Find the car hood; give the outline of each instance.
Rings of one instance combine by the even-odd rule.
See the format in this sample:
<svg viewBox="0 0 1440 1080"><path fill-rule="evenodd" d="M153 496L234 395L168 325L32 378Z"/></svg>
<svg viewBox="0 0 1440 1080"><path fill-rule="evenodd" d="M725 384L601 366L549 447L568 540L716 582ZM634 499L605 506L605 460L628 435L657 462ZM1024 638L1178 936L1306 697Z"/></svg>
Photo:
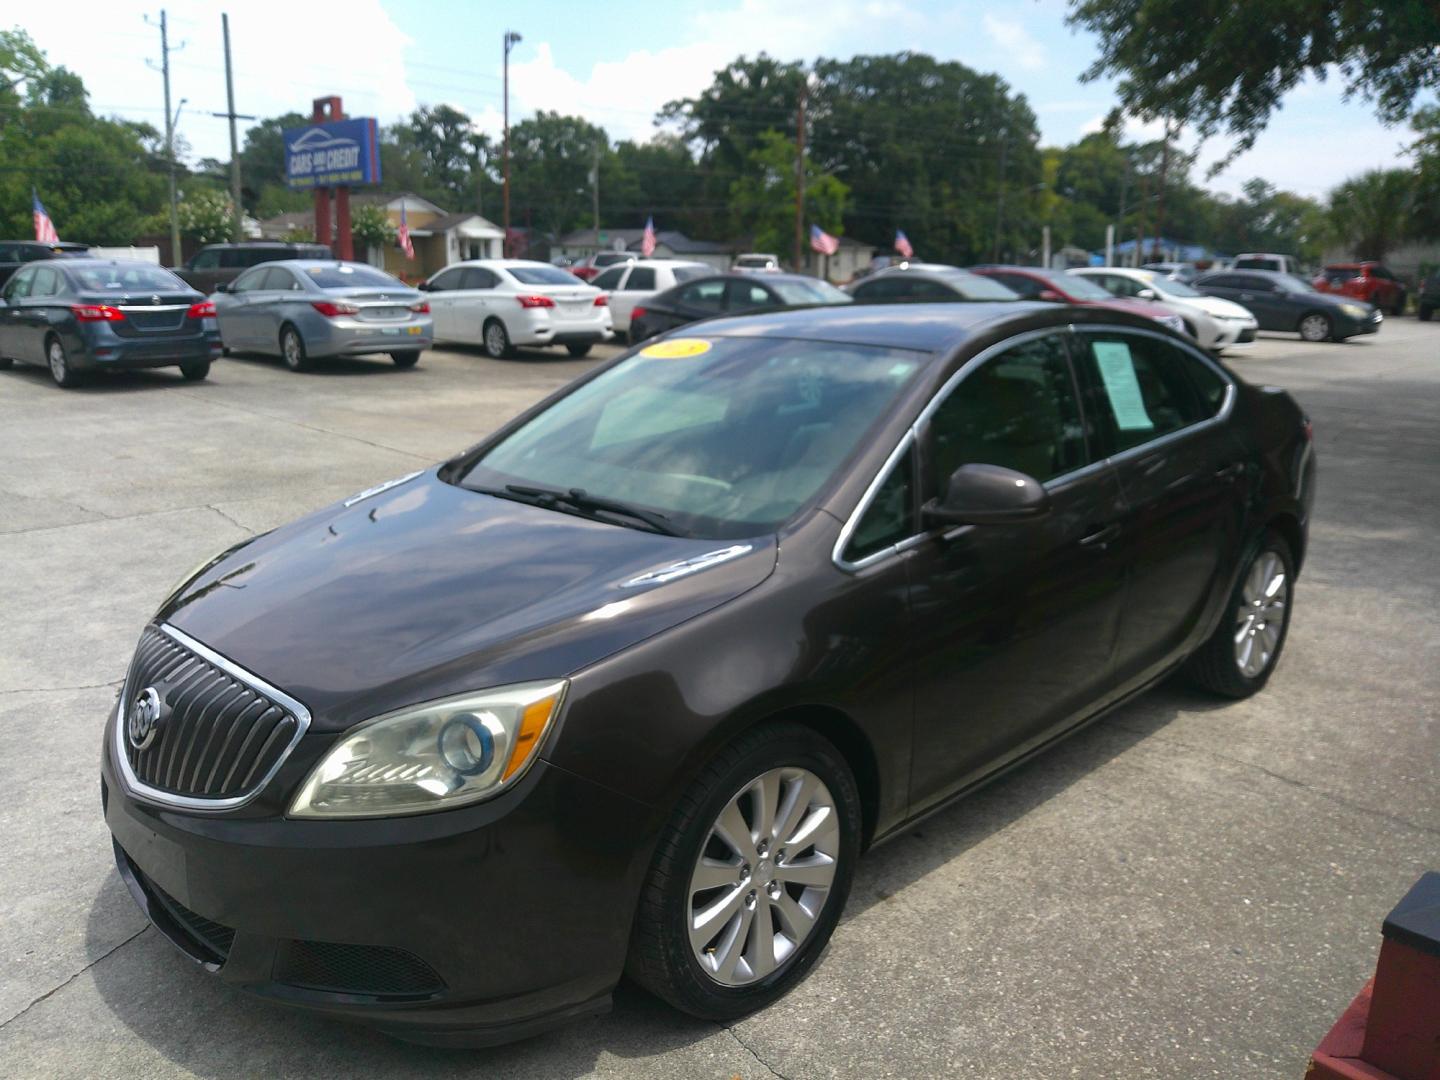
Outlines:
<svg viewBox="0 0 1440 1080"><path fill-rule="evenodd" d="M1184 303L1202 310L1211 315L1230 319L1254 321L1253 313L1239 304L1219 297L1209 296L1183 298Z"/></svg>
<svg viewBox="0 0 1440 1080"><path fill-rule="evenodd" d="M1094 301L1084 305L1123 311L1155 319L1170 318L1174 315L1170 309L1158 303L1150 301L1123 297L1117 297L1112 300Z"/></svg>
<svg viewBox="0 0 1440 1080"><path fill-rule="evenodd" d="M513 682L564 676L731 599L764 581L776 565L775 537L736 541L679 538L618 526L472 492L444 482L431 470L377 494L329 507L232 550L176 591L157 616L307 705L316 731L338 731L376 714L417 702ZM728 553L697 570L676 565L721 550Z"/></svg>

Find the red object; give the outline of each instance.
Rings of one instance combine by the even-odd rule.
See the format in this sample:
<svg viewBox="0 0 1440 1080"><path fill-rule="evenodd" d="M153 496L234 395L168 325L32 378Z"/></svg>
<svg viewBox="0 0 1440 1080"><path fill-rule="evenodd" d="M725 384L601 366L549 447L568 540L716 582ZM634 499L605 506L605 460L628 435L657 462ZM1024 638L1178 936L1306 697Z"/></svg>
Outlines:
<svg viewBox="0 0 1440 1080"><path fill-rule="evenodd" d="M816 225L812 225L810 232L810 245L813 251L828 256L834 255L838 252L839 240L826 232Z"/></svg>
<svg viewBox="0 0 1440 1080"><path fill-rule="evenodd" d="M43 243L59 243L59 237L51 219L32 188L32 212L36 240Z"/></svg>
<svg viewBox="0 0 1440 1080"><path fill-rule="evenodd" d="M902 230L897 229L894 244L895 251L904 259L912 259L914 256L913 248L906 235Z"/></svg>
<svg viewBox="0 0 1440 1080"><path fill-rule="evenodd" d="M358 306L348 303L342 302L314 301L311 305L316 311L325 316L331 318L343 315L350 315L357 314L359 310Z"/></svg>
<svg viewBox="0 0 1440 1080"><path fill-rule="evenodd" d="M426 314L430 312L430 307L428 302L421 301L410 306L409 310L415 313L419 313Z"/></svg>
<svg viewBox="0 0 1440 1080"><path fill-rule="evenodd" d="M1025 286L1018 290L1023 298L1056 301L1086 307L1095 307L1126 312L1156 319L1169 318L1173 315L1168 309L1148 301L1107 295L1103 300L1074 292L1076 280L1092 284L1083 278L1033 267L1008 266L974 267L972 272L1001 280L1021 278Z"/></svg>
<svg viewBox="0 0 1440 1080"><path fill-rule="evenodd" d="M595 298L593 307L603 307L608 306L608 297L603 293Z"/></svg>
<svg viewBox="0 0 1440 1080"><path fill-rule="evenodd" d="M397 234L397 242L409 261L414 259L414 249L408 225L405 203L402 196L401 219Z"/></svg>
<svg viewBox="0 0 1440 1080"><path fill-rule="evenodd" d="M647 258L652 256L656 247L656 237L653 222L653 217L648 217L642 237L641 248L641 254Z"/></svg>
<svg viewBox="0 0 1440 1080"><path fill-rule="evenodd" d="M1327 264L1312 282L1317 291L1346 295L1375 305L1386 311L1398 313L1405 297L1405 287L1381 264L1375 260L1351 263Z"/></svg>
<svg viewBox="0 0 1440 1080"><path fill-rule="evenodd" d="M207 300L192 304L187 313L188 318L198 318L215 317L216 313L214 302Z"/></svg>
<svg viewBox="0 0 1440 1080"><path fill-rule="evenodd" d="M124 313L113 307L106 305L77 305L70 308L77 321L82 322L110 322L123 321L125 317Z"/></svg>
<svg viewBox="0 0 1440 1080"><path fill-rule="evenodd" d="M517 298L522 308L552 308L556 306L554 301L549 297L541 295L532 295L530 296L520 296Z"/></svg>
<svg viewBox="0 0 1440 1080"><path fill-rule="evenodd" d="M315 241L338 251L340 258L353 259L353 242L351 238L347 190L341 227L342 235L337 244L332 232L331 213L331 193L329 188L315 188ZM344 119L340 96L312 99L312 122L320 123L330 120Z"/></svg>
<svg viewBox="0 0 1440 1080"><path fill-rule="evenodd" d="M646 309L638 305L632 309L631 316L632 325L635 319L642 317L647 314Z"/></svg>

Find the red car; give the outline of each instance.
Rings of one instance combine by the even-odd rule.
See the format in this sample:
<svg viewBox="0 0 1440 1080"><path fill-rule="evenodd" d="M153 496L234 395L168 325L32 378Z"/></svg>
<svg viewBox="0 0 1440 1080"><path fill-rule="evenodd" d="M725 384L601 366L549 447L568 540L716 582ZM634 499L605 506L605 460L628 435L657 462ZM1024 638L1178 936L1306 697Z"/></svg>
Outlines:
<svg viewBox="0 0 1440 1080"><path fill-rule="evenodd" d="M1317 291L1342 294L1367 302L1393 315L1403 314L1407 296L1405 285L1380 263L1373 261L1329 264L1314 278L1313 284Z"/></svg>
<svg viewBox="0 0 1440 1080"><path fill-rule="evenodd" d="M1107 308L1147 316L1175 331L1184 333L1184 323L1180 317L1161 305L1143 300L1116 296L1094 282L1083 277L1037 267L1011 266L982 266L971 268L974 273L995 279L1019 294L1022 299L1034 299L1085 306Z"/></svg>

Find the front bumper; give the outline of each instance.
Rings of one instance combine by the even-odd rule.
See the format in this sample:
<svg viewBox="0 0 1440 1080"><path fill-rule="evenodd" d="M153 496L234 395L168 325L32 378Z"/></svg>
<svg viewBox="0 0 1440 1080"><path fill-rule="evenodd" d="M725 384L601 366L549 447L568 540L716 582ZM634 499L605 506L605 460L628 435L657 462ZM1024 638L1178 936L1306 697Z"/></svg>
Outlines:
<svg viewBox="0 0 1440 1080"><path fill-rule="evenodd" d="M489 801L450 811L404 818L331 821L184 813L140 801L129 794L114 769L108 737L102 759L102 799L121 877L153 924L192 960L220 978L267 999L338 1019L360 1021L407 1040L442 1045L488 1045L520 1038L579 1016L604 1011L623 966L635 904L653 840L652 814L638 803L540 760L515 788Z"/></svg>
<svg viewBox="0 0 1440 1080"><path fill-rule="evenodd" d="M1224 349L1233 350L1253 348L1258 326L1254 321L1227 320L1215 319L1218 330L1213 348L1218 350Z"/></svg>

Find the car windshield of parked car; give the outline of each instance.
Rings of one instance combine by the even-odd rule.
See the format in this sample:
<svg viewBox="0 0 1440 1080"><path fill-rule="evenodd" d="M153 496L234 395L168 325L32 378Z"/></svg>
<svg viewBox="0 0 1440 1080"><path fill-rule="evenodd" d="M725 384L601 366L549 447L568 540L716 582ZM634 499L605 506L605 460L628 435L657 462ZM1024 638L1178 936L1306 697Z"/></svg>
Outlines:
<svg viewBox="0 0 1440 1080"><path fill-rule="evenodd" d="M409 288L397 279L380 271L368 267L345 264L304 267L302 273L322 289L357 287L377 287L405 289Z"/></svg>
<svg viewBox="0 0 1440 1080"><path fill-rule="evenodd" d="M1057 275L1055 278L1046 278L1047 284L1066 295L1082 300L1103 301L1114 300L1115 296L1097 283L1076 275L1066 275L1062 278Z"/></svg>
<svg viewBox="0 0 1440 1080"><path fill-rule="evenodd" d="M828 283L817 279L812 281L771 281L771 286L787 305L837 304L853 302L853 297Z"/></svg>
<svg viewBox="0 0 1440 1080"><path fill-rule="evenodd" d="M122 293L144 290L190 291L190 287L164 268L144 266L97 265L67 268L67 272L81 292L111 292Z"/></svg>
<svg viewBox="0 0 1440 1080"><path fill-rule="evenodd" d="M1019 294L1002 283L982 275L956 270L945 274L944 280L966 299L979 301L998 300L1020 300Z"/></svg>
<svg viewBox="0 0 1440 1080"><path fill-rule="evenodd" d="M576 285L585 283L569 272L550 266L518 267L505 267L505 272L522 284L529 285Z"/></svg>
<svg viewBox="0 0 1440 1080"><path fill-rule="evenodd" d="M621 501L663 515L677 532L693 536L736 538L771 532L805 506L868 439L874 426L923 367L924 359L912 351L789 339L693 337L666 340L641 350L571 392L488 449L462 479L465 487L504 493L507 485L583 490L588 497Z"/></svg>

